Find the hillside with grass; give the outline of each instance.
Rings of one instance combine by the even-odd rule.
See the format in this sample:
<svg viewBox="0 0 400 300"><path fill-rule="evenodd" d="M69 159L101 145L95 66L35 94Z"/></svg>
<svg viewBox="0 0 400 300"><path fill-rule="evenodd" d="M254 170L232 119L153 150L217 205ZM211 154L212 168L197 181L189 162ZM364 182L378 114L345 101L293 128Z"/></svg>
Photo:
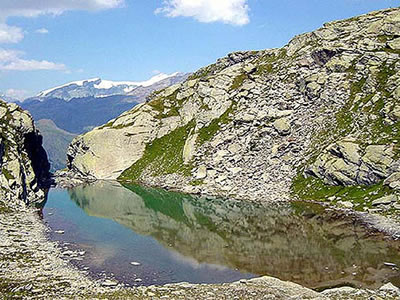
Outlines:
<svg viewBox="0 0 400 300"><path fill-rule="evenodd" d="M400 184L400 122L400 8L379 11L345 20L328 23L318 30L297 36L281 49L235 52L194 73L184 82L152 94L148 102L137 106L104 125L76 138L68 150L70 175L77 178L104 179L116 179L126 182L136 182L189 192L264 201L281 201L296 198L328 201L338 205L363 210L378 209L382 211L397 210Z"/></svg>

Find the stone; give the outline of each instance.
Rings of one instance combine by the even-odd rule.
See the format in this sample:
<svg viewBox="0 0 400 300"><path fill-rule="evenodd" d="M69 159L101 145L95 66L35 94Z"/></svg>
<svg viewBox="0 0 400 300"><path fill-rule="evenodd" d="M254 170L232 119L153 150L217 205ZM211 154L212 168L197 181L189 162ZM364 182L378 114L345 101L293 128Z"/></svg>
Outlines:
<svg viewBox="0 0 400 300"><path fill-rule="evenodd" d="M274 128L277 130L280 135L286 135L290 134L291 130L291 127L290 122L288 119L284 118L280 118L280 119L275 120L273 124Z"/></svg>
<svg viewBox="0 0 400 300"><path fill-rule="evenodd" d="M339 201L338 200L337 205L345 208L353 208L354 204L349 201Z"/></svg>
<svg viewBox="0 0 400 300"><path fill-rule="evenodd" d="M118 282L110 280L105 280L102 284L102 286L109 287L114 287L118 285Z"/></svg>
<svg viewBox="0 0 400 300"><path fill-rule="evenodd" d="M392 195L385 196L375 200L372 203L373 206L382 205L387 205L397 201L398 200L397 196L392 194Z"/></svg>
<svg viewBox="0 0 400 300"><path fill-rule="evenodd" d="M390 48L394 50L400 50L400 38L395 38L397 39L392 40L387 43Z"/></svg>
<svg viewBox="0 0 400 300"><path fill-rule="evenodd" d="M380 287L379 290L382 291L391 292L400 293L400 289L392 284L392 283L388 282L390 283L387 283Z"/></svg>
<svg viewBox="0 0 400 300"><path fill-rule="evenodd" d="M400 172L394 172L396 173L392 173L389 177L384 180L384 185L386 185L390 187L391 189L400 190Z"/></svg>
<svg viewBox="0 0 400 300"><path fill-rule="evenodd" d="M134 266L139 266L142 265L138 262L131 262L130 264Z"/></svg>
<svg viewBox="0 0 400 300"><path fill-rule="evenodd" d="M197 171L195 177L195 178L199 180L204 179L207 177L207 168L204 166L200 166Z"/></svg>

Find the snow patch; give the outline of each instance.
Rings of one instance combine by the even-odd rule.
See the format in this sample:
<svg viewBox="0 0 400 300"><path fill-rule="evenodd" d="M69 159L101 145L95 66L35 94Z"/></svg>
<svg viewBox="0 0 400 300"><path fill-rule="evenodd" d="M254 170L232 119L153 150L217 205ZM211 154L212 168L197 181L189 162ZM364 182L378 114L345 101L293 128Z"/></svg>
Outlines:
<svg viewBox="0 0 400 300"><path fill-rule="evenodd" d="M100 80L100 78L94 78L92 79L84 80L71 82L66 84L49 89L41 92L36 96L39 97L43 97L56 90L59 89L72 85L84 86L84 83L93 82Z"/></svg>

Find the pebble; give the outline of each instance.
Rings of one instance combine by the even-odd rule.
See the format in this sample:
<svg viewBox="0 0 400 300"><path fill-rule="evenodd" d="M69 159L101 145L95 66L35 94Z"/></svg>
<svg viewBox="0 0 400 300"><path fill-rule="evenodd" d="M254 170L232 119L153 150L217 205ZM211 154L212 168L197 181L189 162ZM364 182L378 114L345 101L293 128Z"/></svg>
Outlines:
<svg viewBox="0 0 400 300"><path fill-rule="evenodd" d="M131 262L130 264L134 266L139 266L142 264L138 262Z"/></svg>
<svg viewBox="0 0 400 300"><path fill-rule="evenodd" d="M103 282L102 285L103 286L110 287L117 286L118 284L118 282L110 280L107 280Z"/></svg>

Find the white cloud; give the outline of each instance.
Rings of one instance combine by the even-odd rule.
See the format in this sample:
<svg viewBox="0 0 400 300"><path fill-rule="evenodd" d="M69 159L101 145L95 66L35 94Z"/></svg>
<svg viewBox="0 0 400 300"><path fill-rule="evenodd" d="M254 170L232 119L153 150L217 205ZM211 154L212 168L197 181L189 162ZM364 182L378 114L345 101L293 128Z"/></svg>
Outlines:
<svg viewBox="0 0 400 300"><path fill-rule="evenodd" d="M34 17L39 15L48 14L60 14L66 11L75 10L85 10L92 11L108 9L119 7L124 4L124 0L34 0L36 1L28 0L0 0L0 17L6 18L12 16Z"/></svg>
<svg viewBox="0 0 400 300"><path fill-rule="evenodd" d="M157 9L155 12L164 14L169 17L177 17L181 16L186 17L192 17L198 21L206 23L217 22L221 22L234 25L244 25L249 23L249 8L246 0L163 0L163 7Z"/></svg>
<svg viewBox="0 0 400 300"><path fill-rule="evenodd" d="M39 28L41 29L38 29L34 32L41 34L48 34L49 33L48 29L44 28Z"/></svg>
<svg viewBox="0 0 400 300"><path fill-rule="evenodd" d="M29 93L27 92L29 91L18 89L9 89L5 92L5 96L18 100L22 100L26 98Z"/></svg>
<svg viewBox="0 0 400 300"><path fill-rule="evenodd" d="M0 70L21 71L46 70L66 70L66 65L62 64L51 62L44 60L39 61L37 60L27 60L22 58L24 52L13 50L0 49Z"/></svg>
<svg viewBox="0 0 400 300"><path fill-rule="evenodd" d="M23 29L13 26L6 25L7 18L15 16L22 17L34 17L47 14L54 15L58 15L67 11L76 10L95 11L116 8L124 5L125 0L0 0L0 44L11 43L19 43L24 37ZM44 60L28 60L21 57L25 54L19 51L4 49L0 48L0 70L26 71L33 70L60 70L67 71L65 65ZM49 31L45 28L37 29L36 33L46 34Z"/></svg>
<svg viewBox="0 0 400 300"><path fill-rule="evenodd" d="M81 10L92 11L109 9L119 7L123 5L125 0L0 0L0 43L16 43L22 40L24 36L21 28L6 25L6 21L8 17L16 16L23 17L34 17L47 14L56 15L62 14L64 12L74 10ZM45 32L37 32L40 33L47 33Z"/></svg>
<svg viewBox="0 0 400 300"><path fill-rule="evenodd" d="M21 41L23 39L24 35L21 29L17 27L13 26L9 26L6 24L1 24L0 22L0 43L17 43Z"/></svg>

